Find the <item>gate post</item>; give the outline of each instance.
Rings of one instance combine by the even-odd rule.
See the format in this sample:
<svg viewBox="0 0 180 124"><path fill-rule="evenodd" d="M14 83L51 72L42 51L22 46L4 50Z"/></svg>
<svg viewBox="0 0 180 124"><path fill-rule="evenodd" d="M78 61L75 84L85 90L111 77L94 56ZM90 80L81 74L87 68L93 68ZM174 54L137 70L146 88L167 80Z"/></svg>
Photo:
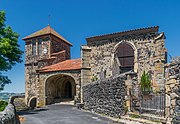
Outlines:
<svg viewBox="0 0 180 124"><path fill-rule="evenodd" d="M81 68L81 103L83 103L83 86L84 86L90 83L91 81L91 66L90 68L91 60L91 48L87 46L81 46L81 59L82 63Z"/></svg>
<svg viewBox="0 0 180 124"><path fill-rule="evenodd" d="M125 82L126 90L126 95L127 93L126 98L126 106L128 110L129 111L133 111L132 104L132 93L133 89L132 91L133 87L133 79L136 75L136 73L132 72L134 73L131 72L129 73L127 73L126 76L127 78Z"/></svg>

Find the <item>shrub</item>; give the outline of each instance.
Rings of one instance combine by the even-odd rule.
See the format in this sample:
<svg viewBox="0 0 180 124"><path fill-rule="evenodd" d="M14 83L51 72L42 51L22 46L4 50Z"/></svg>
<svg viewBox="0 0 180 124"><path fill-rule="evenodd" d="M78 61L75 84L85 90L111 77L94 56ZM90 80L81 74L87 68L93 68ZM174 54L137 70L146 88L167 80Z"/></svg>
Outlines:
<svg viewBox="0 0 180 124"><path fill-rule="evenodd" d="M0 111L3 111L6 107L8 104L8 102L1 100L0 103Z"/></svg>
<svg viewBox="0 0 180 124"><path fill-rule="evenodd" d="M141 90L143 94L146 93L150 93L152 89L151 84L151 82L150 75L144 71L141 77L141 80L140 84Z"/></svg>

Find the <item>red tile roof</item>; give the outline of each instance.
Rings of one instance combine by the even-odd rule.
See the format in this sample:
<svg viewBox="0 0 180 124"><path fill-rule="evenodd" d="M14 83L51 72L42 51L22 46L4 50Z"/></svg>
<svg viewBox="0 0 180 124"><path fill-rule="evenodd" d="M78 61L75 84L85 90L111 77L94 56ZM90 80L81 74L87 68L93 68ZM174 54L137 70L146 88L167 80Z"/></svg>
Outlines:
<svg viewBox="0 0 180 124"><path fill-rule="evenodd" d="M53 34L55 36L59 38L67 43L72 46L73 45L69 42L63 37L54 30L54 29L49 26L46 27L34 33L23 38L21 39L25 40L35 37L49 34Z"/></svg>
<svg viewBox="0 0 180 124"><path fill-rule="evenodd" d="M85 39L88 41L100 40L112 37L119 36L130 35L139 34L143 33L141 34L149 33L153 33L158 32L159 28L159 26L155 26L153 27L141 28L132 30L124 31L123 32L119 32L108 34L96 36L90 37Z"/></svg>
<svg viewBox="0 0 180 124"><path fill-rule="evenodd" d="M44 67L44 68L39 69L39 72L52 72L57 71L72 70L77 70L81 69L81 59L79 58L80 59L66 60L62 62L59 62L59 63Z"/></svg>

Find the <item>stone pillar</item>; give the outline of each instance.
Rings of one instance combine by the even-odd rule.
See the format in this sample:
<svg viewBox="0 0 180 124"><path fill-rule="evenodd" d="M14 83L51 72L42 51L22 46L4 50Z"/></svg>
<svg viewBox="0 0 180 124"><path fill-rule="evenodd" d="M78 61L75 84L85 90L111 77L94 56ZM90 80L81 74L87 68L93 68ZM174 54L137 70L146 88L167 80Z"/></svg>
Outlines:
<svg viewBox="0 0 180 124"><path fill-rule="evenodd" d="M136 73L127 73L126 75L127 79L125 80L126 92L126 98L125 96L126 100L126 106L128 110L128 111L132 111L132 106L131 108L132 104L131 106L132 102L132 95L133 83L136 83L134 81L134 77L137 81L137 77ZM135 95L134 93L133 95Z"/></svg>
<svg viewBox="0 0 180 124"><path fill-rule="evenodd" d="M45 90L44 79L43 77L42 80L39 76L41 75L38 74L38 84L36 88L37 96L37 107L41 107L46 106Z"/></svg>
<svg viewBox="0 0 180 124"><path fill-rule="evenodd" d="M91 81L91 66L90 68L91 60L91 48L87 46L81 46L81 60L82 62L81 69L82 67L81 72L81 103L83 103L83 91L82 89L84 85L85 87L85 85L90 83Z"/></svg>
<svg viewBox="0 0 180 124"><path fill-rule="evenodd" d="M129 112L130 110L131 112L131 94L130 94L132 87L132 81L130 75L127 75L127 80L125 81L126 89L127 96L126 97L126 106Z"/></svg>

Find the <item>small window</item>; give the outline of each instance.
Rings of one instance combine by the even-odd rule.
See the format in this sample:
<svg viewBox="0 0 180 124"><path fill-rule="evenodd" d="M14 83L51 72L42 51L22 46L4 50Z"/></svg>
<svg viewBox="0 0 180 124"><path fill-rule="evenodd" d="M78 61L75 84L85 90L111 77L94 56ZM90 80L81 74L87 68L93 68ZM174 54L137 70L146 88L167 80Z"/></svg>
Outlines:
<svg viewBox="0 0 180 124"><path fill-rule="evenodd" d="M40 37L38 40L38 55L41 55L42 53L42 39Z"/></svg>
<svg viewBox="0 0 180 124"><path fill-rule="evenodd" d="M36 55L36 40L34 38L32 41L32 54L35 55Z"/></svg>

